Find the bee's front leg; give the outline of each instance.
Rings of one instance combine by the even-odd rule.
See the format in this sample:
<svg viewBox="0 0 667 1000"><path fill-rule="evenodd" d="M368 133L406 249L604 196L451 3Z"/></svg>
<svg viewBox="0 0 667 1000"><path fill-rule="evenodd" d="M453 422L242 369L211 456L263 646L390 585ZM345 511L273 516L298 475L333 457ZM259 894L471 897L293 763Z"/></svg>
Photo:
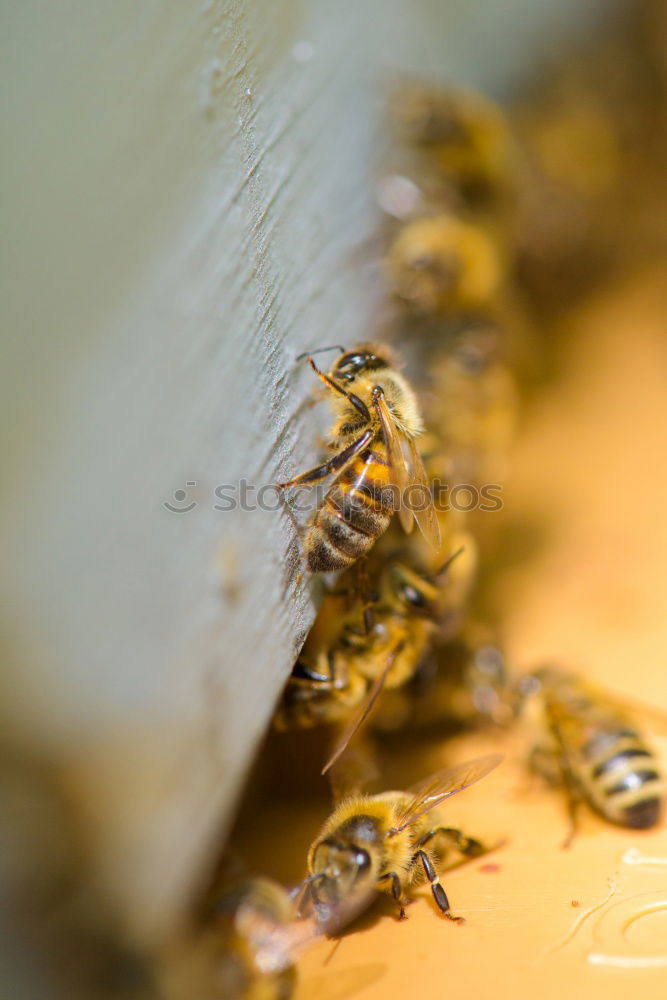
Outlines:
<svg viewBox="0 0 667 1000"><path fill-rule="evenodd" d="M391 880L391 893L394 900L399 908L399 919L403 920L407 919L406 906L410 904L411 900L405 897L403 893L403 888L398 874L394 872L390 872L380 877L379 881Z"/></svg>

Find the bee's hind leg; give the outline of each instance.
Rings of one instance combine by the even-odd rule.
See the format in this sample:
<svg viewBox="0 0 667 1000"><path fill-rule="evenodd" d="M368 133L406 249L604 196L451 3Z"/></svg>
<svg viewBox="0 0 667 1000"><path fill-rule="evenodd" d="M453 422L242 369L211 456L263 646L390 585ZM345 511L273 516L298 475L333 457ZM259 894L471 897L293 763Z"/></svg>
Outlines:
<svg viewBox="0 0 667 1000"><path fill-rule="evenodd" d="M460 830L456 828L444 827L438 827L429 831L420 838L417 842L417 846L422 847L436 836L445 838L462 854L468 858L475 858L487 853L495 848L491 847L485 845L477 839L469 837Z"/></svg>

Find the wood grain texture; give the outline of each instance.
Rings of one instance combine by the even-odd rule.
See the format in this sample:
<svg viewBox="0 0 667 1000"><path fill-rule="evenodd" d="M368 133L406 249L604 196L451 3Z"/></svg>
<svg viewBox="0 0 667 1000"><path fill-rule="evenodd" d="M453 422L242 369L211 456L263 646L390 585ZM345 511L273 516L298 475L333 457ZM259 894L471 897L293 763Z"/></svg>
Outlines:
<svg viewBox="0 0 667 1000"><path fill-rule="evenodd" d="M1 279L9 338L0 394L10 436L4 468L2 602L5 614L3 725L9 739L56 763L88 842L93 880L139 939L160 937L183 909L191 882L225 829L247 766L314 612L310 585L298 581L299 547L292 520L282 511L219 511L215 489L224 484L269 484L315 460L318 421L305 406L311 382L293 360L306 346L360 340L372 326L379 292L372 268L358 264L375 223L371 184L382 148L382 83L396 71L418 71L508 90L555 39L554 30L579 8L573 1L462 5L431 0L330 4L324 0L248 3L119 2L100 6L73 0L62 10L38 2L7 5L0 16L5 80L3 192L8 195ZM174 514L163 506L182 488L196 508Z"/></svg>

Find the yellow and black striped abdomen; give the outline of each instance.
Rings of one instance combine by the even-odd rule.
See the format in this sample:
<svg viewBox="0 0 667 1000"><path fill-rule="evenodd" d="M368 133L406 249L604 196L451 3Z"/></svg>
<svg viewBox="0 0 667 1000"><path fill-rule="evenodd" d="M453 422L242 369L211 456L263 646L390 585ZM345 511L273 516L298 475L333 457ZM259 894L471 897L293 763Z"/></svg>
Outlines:
<svg viewBox="0 0 667 1000"><path fill-rule="evenodd" d="M308 568L314 572L324 572L346 568L368 552L376 540L386 531L396 506L395 492L389 483L389 469L384 441L374 440L369 448L356 457L331 486L310 525L306 541Z"/></svg>
<svg viewBox="0 0 667 1000"><path fill-rule="evenodd" d="M636 829L648 828L656 824L660 818L663 783L656 760L637 732L621 721L615 724L611 719L606 726L600 726L582 743L576 756L576 765L573 769L583 792L595 809L611 822Z"/></svg>

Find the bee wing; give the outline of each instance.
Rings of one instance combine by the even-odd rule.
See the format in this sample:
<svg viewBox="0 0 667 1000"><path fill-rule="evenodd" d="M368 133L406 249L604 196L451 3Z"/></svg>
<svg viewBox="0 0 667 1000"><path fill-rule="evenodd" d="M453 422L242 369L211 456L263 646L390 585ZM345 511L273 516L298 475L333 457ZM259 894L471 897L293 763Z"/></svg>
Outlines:
<svg viewBox="0 0 667 1000"><path fill-rule="evenodd" d="M373 684L360 712L355 716L343 735L333 754L323 768L321 774L324 775L336 762L343 753L362 725L372 710L382 690L387 676L395 661L396 657L403 647L402 641L393 648L387 659L385 665Z"/></svg>
<svg viewBox="0 0 667 1000"><path fill-rule="evenodd" d="M388 455L390 483L397 488L399 495L399 519L405 532L410 533L413 526L413 515L409 508L404 505L405 496L410 484L410 476L406 459L402 446L403 436L399 431L383 396L379 396L373 401L380 421Z"/></svg>
<svg viewBox="0 0 667 1000"><path fill-rule="evenodd" d="M349 747L346 754L331 767L329 774L333 802L336 807L346 799L363 794L370 783L380 777L379 772L372 754L372 747L366 741L362 740Z"/></svg>
<svg viewBox="0 0 667 1000"><path fill-rule="evenodd" d="M503 758L503 754L489 754L438 772L428 777L409 790L411 798L398 815L389 836L395 835L414 823L417 819L453 795L463 790L485 776L499 764Z"/></svg>
<svg viewBox="0 0 667 1000"><path fill-rule="evenodd" d="M629 726L641 724L667 736L667 708L654 705L633 698L617 691L611 691L597 685L586 683L586 689L592 699L599 708L606 708L628 722Z"/></svg>
<svg viewBox="0 0 667 1000"><path fill-rule="evenodd" d="M437 551L440 547L441 543L440 529L435 510L431 488L428 479L422 460L414 440L410 438L408 445L411 467L411 483L422 487L424 497L428 499L424 509L413 511L414 517L424 537Z"/></svg>

